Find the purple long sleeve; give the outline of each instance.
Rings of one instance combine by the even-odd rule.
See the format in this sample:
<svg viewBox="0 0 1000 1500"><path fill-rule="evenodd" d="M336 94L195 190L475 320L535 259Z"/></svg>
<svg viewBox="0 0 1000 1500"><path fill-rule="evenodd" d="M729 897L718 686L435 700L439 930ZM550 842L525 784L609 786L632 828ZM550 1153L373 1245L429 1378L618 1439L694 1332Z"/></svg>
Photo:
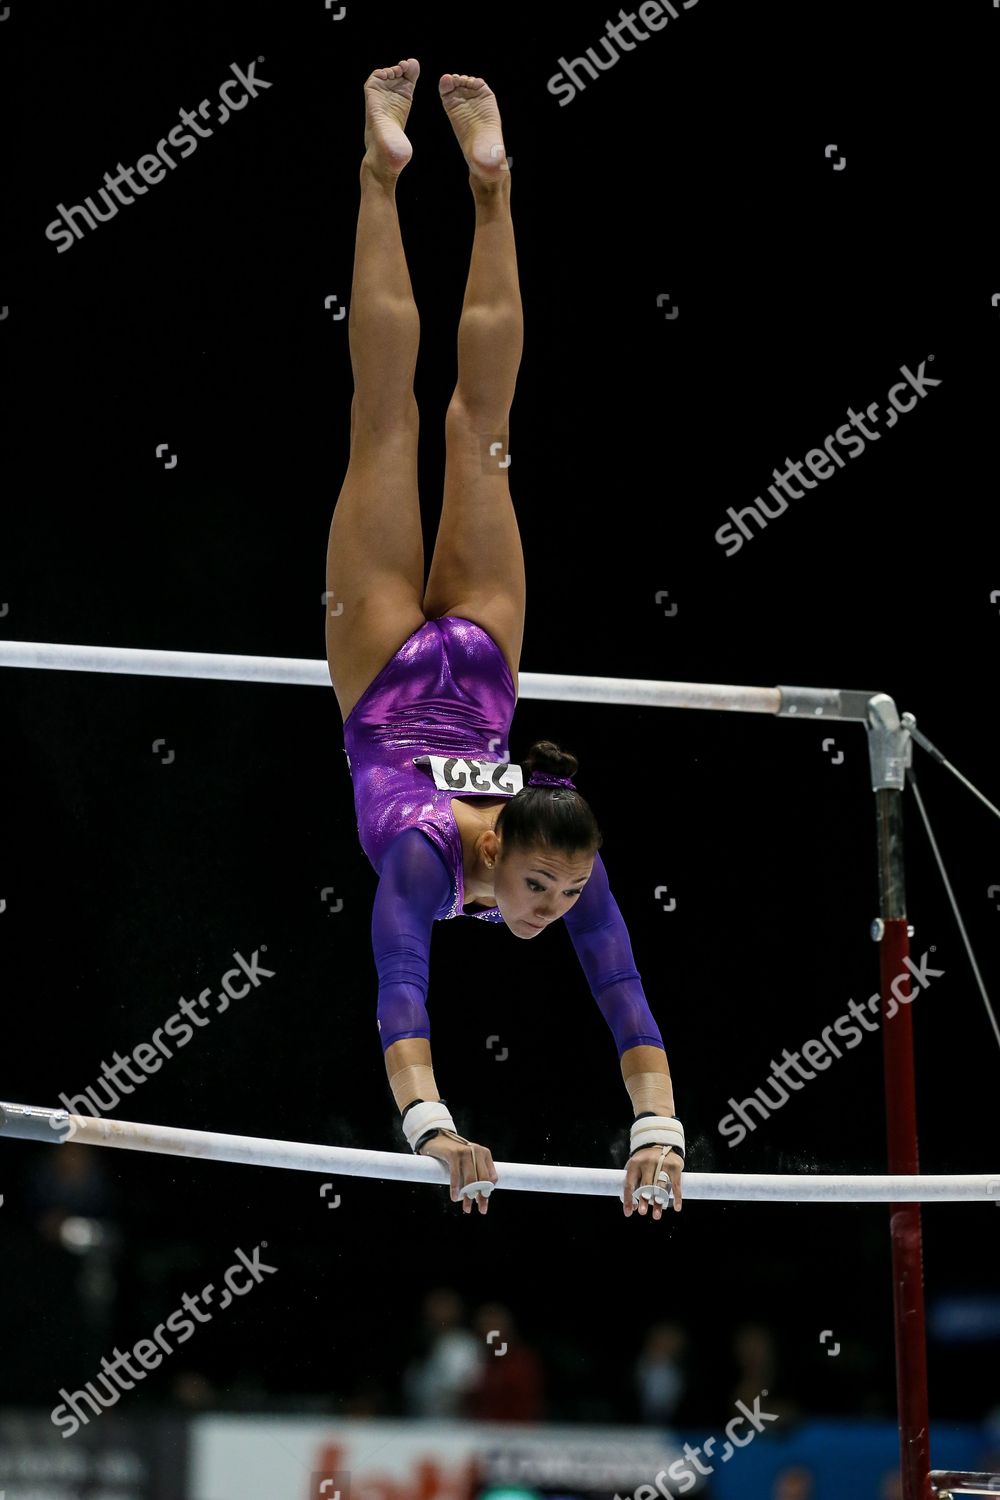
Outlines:
<svg viewBox="0 0 1000 1500"><path fill-rule="evenodd" d="M637 1045L664 1046L659 1029L648 1005L634 960L628 932L620 910L610 889L606 870L599 852L595 855L593 870L580 898L563 918L594 997L614 1036L619 1059L626 1050Z"/></svg>
<svg viewBox="0 0 1000 1500"><path fill-rule="evenodd" d="M429 955L433 922L446 916L452 900L452 881L443 859L423 833L412 827L394 840L383 858L372 918L372 943L379 981L377 1016L382 1050L404 1037L431 1037L426 1005L429 981ZM592 992L614 1036L619 1059L626 1049L639 1045L664 1046L656 1021L649 1008L635 964L626 925L611 890L601 855L596 853L592 874L580 899L563 918Z"/></svg>
<svg viewBox="0 0 1000 1500"><path fill-rule="evenodd" d="M382 1051L395 1042L408 1037L430 1038L430 1024L426 1007L432 925L437 916L443 917L451 902L452 881L443 859L425 835L416 828L410 828L393 840L384 857L372 913L372 942L379 982L377 1016Z"/></svg>

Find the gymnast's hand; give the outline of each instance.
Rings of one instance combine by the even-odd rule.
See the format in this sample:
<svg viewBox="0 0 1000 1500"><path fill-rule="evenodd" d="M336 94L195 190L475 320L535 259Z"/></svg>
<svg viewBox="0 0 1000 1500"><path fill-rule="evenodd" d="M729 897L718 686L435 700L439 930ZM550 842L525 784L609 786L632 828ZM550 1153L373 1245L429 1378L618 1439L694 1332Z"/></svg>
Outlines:
<svg viewBox="0 0 1000 1500"><path fill-rule="evenodd" d="M450 1194L453 1202L458 1201L461 1188L466 1184L481 1181L497 1182L498 1178L489 1149L477 1143L463 1141L440 1131L421 1148L419 1154L433 1157L443 1163L450 1176ZM474 1196L481 1214L488 1212L488 1196L480 1190ZM472 1211L473 1199L468 1196L463 1199L463 1212L468 1213Z"/></svg>
<svg viewBox="0 0 1000 1500"><path fill-rule="evenodd" d="M633 1193L642 1186L651 1187L662 1150L660 1145L652 1145L637 1152L627 1161L626 1169L623 1207L626 1218L634 1212L647 1216L652 1209L652 1217L657 1220L662 1217L663 1209L655 1200L640 1197L638 1205L633 1207ZM682 1204L681 1180L683 1169L683 1159L673 1150L663 1160L661 1172L668 1174L672 1194L674 1211L680 1211ZM664 1191L667 1185L660 1182L659 1187Z"/></svg>

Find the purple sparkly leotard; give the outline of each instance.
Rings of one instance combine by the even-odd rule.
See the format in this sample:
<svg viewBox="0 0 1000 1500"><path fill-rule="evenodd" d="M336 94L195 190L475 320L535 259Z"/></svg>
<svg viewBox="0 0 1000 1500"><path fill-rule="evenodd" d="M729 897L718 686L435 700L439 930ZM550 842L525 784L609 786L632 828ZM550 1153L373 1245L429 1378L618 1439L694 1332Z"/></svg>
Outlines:
<svg viewBox="0 0 1000 1500"><path fill-rule="evenodd" d="M462 842L451 804L452 796L510 796L501 785L488 785L480 792L439 790L419 758L438 754L502 762L508 760L508 735L517 697L510 668L496 643L482 627L455 616L430 620L408 637L354 706L344 723L344 746L351 775L361 846L380 879L373 909L372 938L379 983L377 1018L382 1049L406 1037L430 1037L426 1006L432 922L462 915L503 923L498 907L466 913ZM614 1035L619 1057L627 1048L642 1044L664 1046L643 992L624 921L610 890L601 855L596 853L591 877L564 920L593 994Z"/></svg>

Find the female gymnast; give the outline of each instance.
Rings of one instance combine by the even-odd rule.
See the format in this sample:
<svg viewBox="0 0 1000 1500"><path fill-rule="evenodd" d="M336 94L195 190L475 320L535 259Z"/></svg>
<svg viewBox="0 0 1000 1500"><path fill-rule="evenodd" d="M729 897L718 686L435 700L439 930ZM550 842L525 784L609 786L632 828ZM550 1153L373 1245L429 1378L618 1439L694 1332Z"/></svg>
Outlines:
<svg viewBox="0 0 1000 1500"><path fill-rule="evenodd" d="M327 657L341 713L362 847L380 878L371 921L379 982L377 1018L387 1075L410 1149L439 1159L450 1173L451 1199L485 1214L497 1175L489 1149L460 1135L433 1078L426 1003L432 923L464 915L502 923L518 938L533 940L551 923L563 918L597 1003L612 1030L634 1117L624 1180L624 1213L662 1217L668 1182L679 1211L684 1144L662 1038L643 993L626 929L599 853L603 838L590 808L572 785L578 762L548 741L533 745L520 768L509 764L508 735L516 700L525 606L524 559L503 458L524 334L510 205L511 182L495 96L479 76L443 74L438 91L467 163L475 207L475 231L468 282L458 332L458 379L446 416L447 447L442 514L426 589L417 483L418 410L412 387L420 330L394 203L397 178L413 152L404 130L419 73L418 60L409 57L367 79L365 145L348 329L354 383L349 464L332 520L327 559Z"/></svg>

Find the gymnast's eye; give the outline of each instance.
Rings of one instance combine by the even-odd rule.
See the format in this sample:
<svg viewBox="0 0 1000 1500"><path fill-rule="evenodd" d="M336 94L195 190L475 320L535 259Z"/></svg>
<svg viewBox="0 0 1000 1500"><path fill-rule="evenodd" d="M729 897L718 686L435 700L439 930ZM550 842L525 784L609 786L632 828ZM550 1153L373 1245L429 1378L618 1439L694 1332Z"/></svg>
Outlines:
<svg viewBox="0 0 1000 1500"><path fill-rule="evenodd" d="M531 890L544 890L540 883L527 879L526 882ZM581 892L581 888L567 891L563 894L573 897L578 896Z"/></svg>

